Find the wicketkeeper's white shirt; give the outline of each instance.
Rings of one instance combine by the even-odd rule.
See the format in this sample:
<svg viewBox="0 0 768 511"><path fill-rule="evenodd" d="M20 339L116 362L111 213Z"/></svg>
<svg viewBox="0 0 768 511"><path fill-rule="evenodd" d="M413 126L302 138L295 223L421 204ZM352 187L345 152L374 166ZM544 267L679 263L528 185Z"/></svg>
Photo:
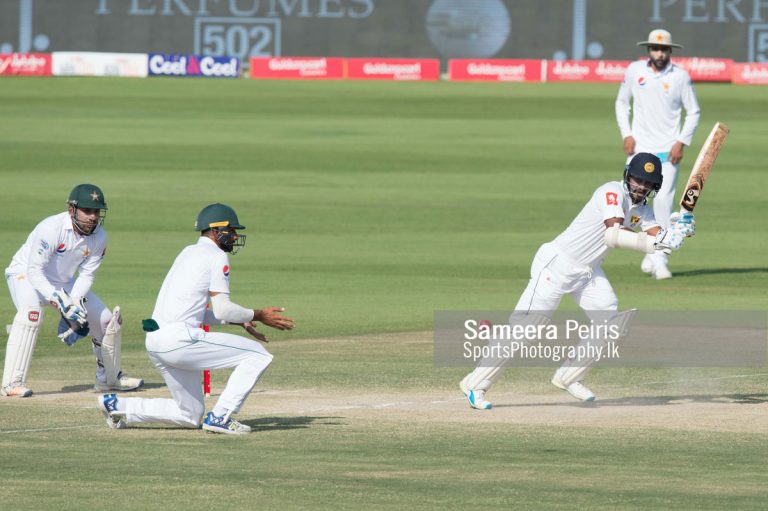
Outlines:
<svg viewBox="0 0 768 511"><path fill-rule="evenodd" d="M194 328L199 328L204 321L206 306L209 299L209 292L230 293L229 282L229 261L227 253L220 249L214 241L202 235L195 245L186 246L176 258L161 287L152 316L161 326L177 323L183 323Z"/></svg>
<svg viewBox="0 0 768 511"><path fill-rule="evenodd" d="M689 147L699 121L700 109L690 76L685 70L671 63L662 72L655 72L646 60L634 62L628 67L618 93L615 104L616 117L620 130L622 139L632 135L636 142L636 152L648 152L656 154L662 154L669 151L672 145L679 140ZM681 130L680 124L682 108L685 108L685 120ZM633 109L632 121L630 126L630 113Z"/></svg>
<svg viewBox="0 0 768 511"><path fill-rule="evenodd" d="M594 268L601 263L608 249L604 239L606 228L604 221L611 218L624 218L623 225L634 230L639 228L644 231L658 225L654 217L652 208L646 204L633 205L631 199L622 182L616 181L606 183L598 188L584 207L568 227L554 241L558 248L572 259L576 263Z"/></svg>
<svg viewBox="0 0 768 511"><path fill-rule="evenodd" d="M73 297L83 297L89 292L107 247L107 234L100 225L90 236L81 236L73 228L71 218L67 211L47 218L40 222L30 234L26 241L14 256L9 267L5 271L6 277L27 278L32 285L45 299L50 301L53 292L71 281L74 275L79 274L70 293Z"/></svg>

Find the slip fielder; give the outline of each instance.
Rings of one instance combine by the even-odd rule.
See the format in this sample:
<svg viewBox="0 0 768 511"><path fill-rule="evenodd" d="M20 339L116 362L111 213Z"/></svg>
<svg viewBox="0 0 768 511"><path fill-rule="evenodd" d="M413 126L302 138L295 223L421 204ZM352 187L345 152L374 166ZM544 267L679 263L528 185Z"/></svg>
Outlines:
<svg viewBox="0 0 768 511"><path fill-rule="evenodd" d="M646 201L663 186L662 164L657 156L647 153L637 153L625 168L623 181L609 182L597 188L590 199L566 230L553 240L540 247L531 265L531 277L510 318L510 323L546 324L564 295L571 294L580 307L598 324L606 320L619 323L624 320L618 312L618 300L601 267L608 248L623 248L652 253L657 249L678 250L686 237L693 235L695 228L692 213L677 219L669 229L661 229ZM474 409L489 409L493 406L484 396L509 359L489 358L481 361L475 370L461 381L460 386ZM575 398L586 401L594 400L594 393L580 382L596 359L588 357L584 359L566 361L555 373L551 381L553 385L567 391Z"/></svg>
<svg viewBox="0 0 768 511"><path fill-rule="evenodd" d="M112 311L90 290L107 248L107 235L102 226L107 208L103 193L99 187L91 184L82 184L75 187L69 194L67 211L47 218L38 224L15 255L5 273L6 281L17 312L9 331L2 382L0 394L10 397L30 397L34 391L27 385L27 377L44 312L43 305L49 304L59 309L62 316L59 327L59 338L69 345L90 332L97 363L95 390L132 390L141 386L144 380L129 377L121 372L121 318L118 306Z"/></svg>
<svg viewBox="0 0 768 511"><path fill-rule="evenodd" d="M173 399L119 398L114 394L105 394L97 400L110 428L121 429L127 425L145 422L164 423L189 428L201 427L209 432L229 434L246 434L252 429L233 418L274 357L257 342L243 337L221 332L205 332L202 324L239 324L260 341L266 341L265 337L253 329L252 323L258 321L273 328L284 330L294 328L293 320L281 315L283 308L248 309L230 301L229 272L229 255L245 244L246 236L237 232L243 229L234 210L217 202L206 207L199 214L195 225L200 234L197 243L186 247L175 260L161 287L151 319L144 320L144 329L147 333L145 343L150 359L163 376ZM204 369L234 368L225 387L213 409L203 418L205 404L201 383Z"/></svg>

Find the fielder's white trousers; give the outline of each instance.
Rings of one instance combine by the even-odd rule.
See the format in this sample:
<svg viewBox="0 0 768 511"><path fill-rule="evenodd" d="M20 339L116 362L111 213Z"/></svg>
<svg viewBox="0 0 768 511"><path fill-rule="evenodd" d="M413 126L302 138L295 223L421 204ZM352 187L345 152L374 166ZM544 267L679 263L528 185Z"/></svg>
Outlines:
<svg viewBox="0 0 768 511"><path fill-rule="evenodd" d="M159 330L147 334L145 344L150 358L165 380L173 399L119 398L119 409L126 411L126 423L155 422L172 424L184 427L199 427L205 410L202 384L203 370L208 369L235 368L216 404L233 413L237 412L256 383L272 361L272 355L258 342L240 336L218 332L209 332L182 324L163 325Z"/></svg>

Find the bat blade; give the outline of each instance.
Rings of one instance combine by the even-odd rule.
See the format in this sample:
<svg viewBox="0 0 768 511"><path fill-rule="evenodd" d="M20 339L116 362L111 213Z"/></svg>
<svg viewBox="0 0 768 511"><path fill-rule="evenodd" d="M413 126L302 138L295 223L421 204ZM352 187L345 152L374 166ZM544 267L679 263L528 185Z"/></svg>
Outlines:
<svg viewBox="0 0 768 511"><path fill-rule="evenodd" d="M717 122L705 141L700 151L694 164L680 201L681 212L691 212L695 207L704 185L710 174L716 159L729 132L729 128L723 123Z"/></svg>

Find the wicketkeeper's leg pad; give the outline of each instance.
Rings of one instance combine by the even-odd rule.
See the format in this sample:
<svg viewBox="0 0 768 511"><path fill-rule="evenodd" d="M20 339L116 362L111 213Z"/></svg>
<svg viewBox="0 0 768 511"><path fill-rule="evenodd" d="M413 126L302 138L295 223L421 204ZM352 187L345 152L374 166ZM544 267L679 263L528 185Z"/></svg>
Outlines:
<svg viewBox="0 0 768 511"><path fill-rule="evenodd" d="M39 332L40 324L43 318L43 311L40 306L33 307L21 307L15 316L10 330L7 344L2 382L2 387L15 383L25 383L31 363L31 359Z"/></svg>

